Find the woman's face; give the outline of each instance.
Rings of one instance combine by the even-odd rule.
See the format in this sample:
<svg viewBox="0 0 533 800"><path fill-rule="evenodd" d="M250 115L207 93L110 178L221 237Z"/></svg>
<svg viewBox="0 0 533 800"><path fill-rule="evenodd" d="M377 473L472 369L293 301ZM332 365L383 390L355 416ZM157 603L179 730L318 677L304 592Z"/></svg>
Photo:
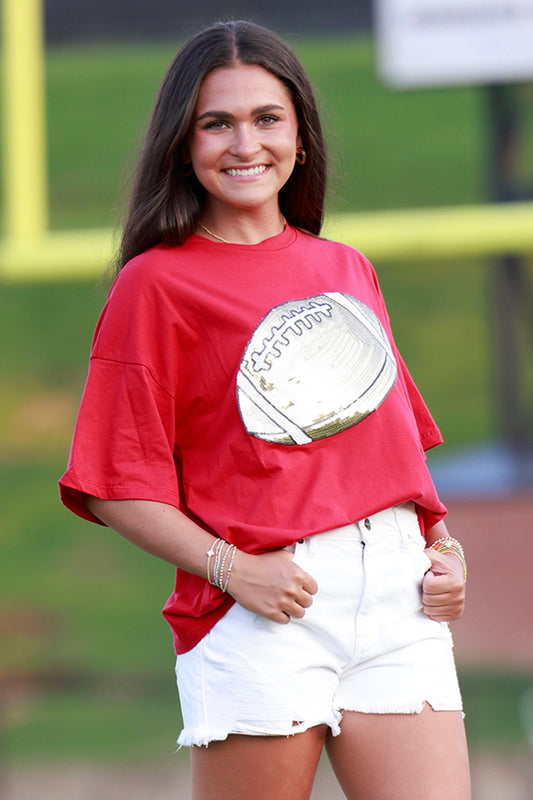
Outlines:
<svg viewBox="0 0 533 800"><path fill-rule="evenodd" d="M260 209L278 213L278 193L293 171L297 147L300 143L296 113L290 96L284 84L271 73L259 66L239 64L228 68L219 68L208 74L201 86L188 145L189 156L196 176L207 192L206 211L213 217Z"/></svg>

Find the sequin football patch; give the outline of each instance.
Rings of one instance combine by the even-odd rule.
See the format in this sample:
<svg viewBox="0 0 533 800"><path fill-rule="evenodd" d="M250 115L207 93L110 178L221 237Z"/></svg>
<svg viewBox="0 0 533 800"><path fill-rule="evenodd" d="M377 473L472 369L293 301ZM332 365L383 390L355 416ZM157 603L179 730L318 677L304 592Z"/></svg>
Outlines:
<svg viewBox="0 0 533 800"><path fill-rule="evenodd" d="M394 385L397 374L397 366L391 347L381 323L372 309L348 294L332 292L298 300L289 301L272 309L257 326L244 351L237 377L237 400L242 421L248 433L260 439L280 444L301 445L336 434L358 423L378 408Z"/></svg>

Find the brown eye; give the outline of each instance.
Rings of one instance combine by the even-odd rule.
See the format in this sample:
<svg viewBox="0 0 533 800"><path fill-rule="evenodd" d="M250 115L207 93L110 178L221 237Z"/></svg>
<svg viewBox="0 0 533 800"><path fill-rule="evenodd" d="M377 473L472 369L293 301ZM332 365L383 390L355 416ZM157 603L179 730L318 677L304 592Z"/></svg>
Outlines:
<svg viewBox="0 0 533 800"><path fill-rule="evenodd" d="M267 126L272 124L278 121L279 118L273 115L269 114L267 115L263 115L259 120L260 123Z"/></svg>

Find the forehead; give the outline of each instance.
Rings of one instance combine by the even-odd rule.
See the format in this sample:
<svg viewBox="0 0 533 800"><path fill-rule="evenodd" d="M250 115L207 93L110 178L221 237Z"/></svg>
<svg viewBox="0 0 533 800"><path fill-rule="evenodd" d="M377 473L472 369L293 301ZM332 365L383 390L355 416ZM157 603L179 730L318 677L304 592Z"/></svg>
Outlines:
<svg viewBox="0 0 533 800"><path fill-rule="evenodd" d="M233 105L255 107L264 105L268 103L274 103L292 108L293 104L290 94L283 82L266 69L257 65L237 64L233 66L215 69L206 76L201 85L197 103L197 112L201 113L208 109L225 110L227 105Z"/></svg>

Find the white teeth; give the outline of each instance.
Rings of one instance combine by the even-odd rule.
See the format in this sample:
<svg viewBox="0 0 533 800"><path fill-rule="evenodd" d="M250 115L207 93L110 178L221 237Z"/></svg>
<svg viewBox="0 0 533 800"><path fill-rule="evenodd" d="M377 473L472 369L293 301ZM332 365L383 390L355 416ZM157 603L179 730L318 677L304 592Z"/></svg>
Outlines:
<svg viewBox="0 0 533 800"><path fill-rule="evenodd" d="M233 177L237 177L255 175L261 174L265 172L267 168L266 165L263 165L255 167L246 169L227 169L223 171L227 174Z"/></svg>

